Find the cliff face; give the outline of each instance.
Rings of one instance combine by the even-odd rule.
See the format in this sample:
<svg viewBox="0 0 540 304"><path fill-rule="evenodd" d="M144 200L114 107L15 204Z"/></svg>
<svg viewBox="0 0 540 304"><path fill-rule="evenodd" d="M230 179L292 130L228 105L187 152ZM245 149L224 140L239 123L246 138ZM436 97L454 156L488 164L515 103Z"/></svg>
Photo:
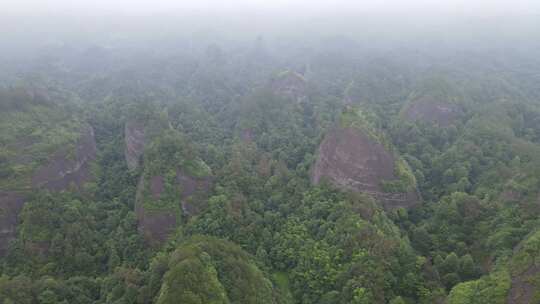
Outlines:
<svg viewBox="0 0 540 304"><path fill-rule="evenodd" d="M540 286L535 282L540 275L540 266L532 266L524 272L519 275L512 277L511 286L508 296L507 303L510 304L526 304L535 303L534 300L537 296L538 291Z"/></svg>
<svg viewBox="0 0 540 304"><path fill-rule="evenodd" d="M33 189L46 189L50 191L63 191L74 187L81 190L85 183L92 178L90 170L91 163L96 157L96 144L92 127L86 125L81 129L81 133L79 138L72 149L68 148L62 148L52 154L47 163L35 169L30 178L31 181L28 190L14 191L6 191L0 192L0 255L4 254L10 241L16 237L16 228L19 214L29 193ZM31 155L27 155L22 158L31 158Z"/></svg>
<svg viewBox="0 0 540 304"><path fill-rule="evenodd" d="M446 102L433 100L428 97L422 97L407 106L404 112L405 118L410 121L420 121L432 123L439 125L441 127L446 127L450 125L461 116L462 112L459 106Z"/></svg>
<svg viewBox="0 0 540 304"><path fill-rule="evenodd" d="M369 194L377 199L388 209L400 207L409 207L415 205L419 198L415 189L404 192L392 193L383 191L383 182L397 179L395 172L395 158L382 144L371 138L364 132L356 128L350 127L332 129L326 136L318 149L318 156L311 173L312 184L319 184L324 179L340 188Z"/></svg>
<svg viewBox="0 0 540 304"><path fill-rule="evenodd" d="M163 209L151 209L144 207L144 198L147 187L145 177L142 175L138 185L136 203L136 213L138 221L138 227L139 231L143 236L147 242L154 245L158 245L164 242L177 225L177 215L175 210ZM164 190L163 185L164 182L162 176L154 176L149 179L150 185L149 184L150 195L152 200L159 200L161 197Z"/></svg>
<svg viewBox="0 0 540 304"><path fill-rule="evenodd" d="M167 182L163 176L159 175L153 176L149 178L142 176L138 186L138 190L136 208L136 212L138 220L138 229L148 243L155 245L159 245L165 242L167 238L175 229L180 223L179 215L186 216L196 215L202 211L206 205L206 200L212 184L210 176L200 177L192 176L177 168L173 186L176 190L172 196L167 193L166 186ZM161 200L169 200L168 204L153 203ZM149 200L153 202L149 204L144 203Z"/></svg>
<svg viewBox="0 0 540 304"><path fill-rule="evenodd" d="M143 171L138 185L136 201L136 212L138 220L138 229L148 243L155 245L161 245L181 222L182 218L196 215L204 209L212 183L210 170L206 164L194 154L194 150L179 131L171 129L166 129L155 133L151 141L147 142L144 151L144 158Z"/></svg>
<svg viewBox="0 0 540 304"><path fill-rule="evenodd" d="M24 194L15 192L0 192L0 256L5 255L7 249L10 241L16 237L16 227L19 214L24 204L25 199Z"/></svg>
<svg viewBox="0 0 540 304"><path fill-rule="evenodd" d="M144 124L132 121L128 121L125 125L124 133L125 139L125 157L127 164L128 168L131 170L138 168L140 161L142 155L144 151L145 139L145 133Z"/></svg>
<svg viewBox="0 0 540 304"><path fill-rule="evenodd" d="M180 189L180 201L183 214L190 216L199 214L206 206L206 199L211 188L212 183L212 179L210 176L196 177L190 175L178 168L176 176L176 180Z"/></svg>
<svg viewBox="0 0 540 304"><path fill-rule="evenodd" d="M90 126L83 126L80 137L75 146L74 155L70 155L70 151L62 149L53 154L49 162L36 170L32 177L32 188L44 188L53 191L60 191L67 190L72 184L80 189L91 177L90 168L91 161L95 160L97 151L93 128Z"/></svg>
<svg viewBox="0 0 540 304"><path fill-rule="evenodd" d="M273 79L270 84L270 87L273 93L284 97L291 98L296 101L300 101L306 98L307 92L307 86L306 81L303 76L295 72L289 71L285 71Z"/></svg>
<svg viewBox="0 0 540 304"><path fill-rule="evenodd" d="M540 231L531 234L515 248L513 257L510 263L510 271L512 275L510 289L508 293L507 302L509 304L522 304L537 303L540 296Z"/></svg>

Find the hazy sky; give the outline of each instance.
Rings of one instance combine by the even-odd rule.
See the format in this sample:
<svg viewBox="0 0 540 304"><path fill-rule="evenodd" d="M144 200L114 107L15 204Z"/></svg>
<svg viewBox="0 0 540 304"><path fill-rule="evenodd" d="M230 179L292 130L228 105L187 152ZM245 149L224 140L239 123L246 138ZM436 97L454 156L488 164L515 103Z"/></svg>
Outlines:
<svg viewBox="0 0 540 304"><path fill-rule="evenodd" d="M321 14L331 11L337 12L344 11L348 12L389 13L439 14L473 16L487 16L529 14L540 14L540 0L0 0L0 12L17 15L67 14L91 14L122 13L128 15L150 15L158 13L179 14L196 11L203 12L219 11L224 12L243 10L244 11L266 11L271 12L286 11L297 14Z"/></svg>

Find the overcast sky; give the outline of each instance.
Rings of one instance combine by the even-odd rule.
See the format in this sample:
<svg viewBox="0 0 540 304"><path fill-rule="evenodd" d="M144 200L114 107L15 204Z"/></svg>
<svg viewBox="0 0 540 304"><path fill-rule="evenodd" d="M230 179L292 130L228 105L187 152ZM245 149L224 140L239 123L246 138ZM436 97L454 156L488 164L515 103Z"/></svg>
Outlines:
<svg viewBox="0 0 540 304"><path fill-rule="evenodd" d="M276 12L286 11L297 14L323 14L329 12L343 12L384 13L393 14L397 13L438 14L473 16L491 16L529 14L540 14L540 0L0 0L0 12L16 15L73 14L96 14L121 13L127 15L180 14L196 11L201 12L259 11Z"/></svg>

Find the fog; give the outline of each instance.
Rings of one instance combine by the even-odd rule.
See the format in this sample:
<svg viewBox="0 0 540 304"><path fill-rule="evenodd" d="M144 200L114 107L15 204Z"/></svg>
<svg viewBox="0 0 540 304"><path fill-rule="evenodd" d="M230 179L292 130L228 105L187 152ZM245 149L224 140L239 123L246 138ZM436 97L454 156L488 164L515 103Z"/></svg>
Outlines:
<svg viewBox="0 0 540 304"><path fill-rule="evenodd" d="M2 12L10 14L23 15L62 14L79 14L94 15L115 13L129 15L145 15L165 13L170 14L184 14L188 12L201 11L227 12L232 13L237 12L286 11L297 15L333 12L356 12L386 14L391 13L436 14L447 15L485 16L504 15L535 14L539 12L540 2L532 0L517 0L513 1L501 0L478 0L474 1L460 0L411 0L407 1L393 0L376 1L372 0L278 0L230 0L226 1L216 0L185 0L181 1L169 0L150 1L146 0L95 0L91 1L81 0L72 1L68 0L21 0L17 1L3 1Z"/></svg>
<svg viewBox="0 0 540 304"><path fill-rule="evenodd" d="M0 62L4 70L20 70L50 57L71 55L96 46L107 49L120 58L127 58L135 53L161 57L179 53L195 55L211 45L217 45L230 54L246 49L259 37L263 37L267 47L276 57L309 56L320 51L321 47L336 48L358 54L381 54L385 52L417 52L440 56L462 52L492 54L507 58L509 54L537 58L540 38L540 2L532 0L479 0L475 1L459 0L387 0L383 1L365 0L354 1L342 0L293 0L234 0L230 1L208 0L160 0L154 1L132 0L47 0L30 0L0 1Z"/></svg>

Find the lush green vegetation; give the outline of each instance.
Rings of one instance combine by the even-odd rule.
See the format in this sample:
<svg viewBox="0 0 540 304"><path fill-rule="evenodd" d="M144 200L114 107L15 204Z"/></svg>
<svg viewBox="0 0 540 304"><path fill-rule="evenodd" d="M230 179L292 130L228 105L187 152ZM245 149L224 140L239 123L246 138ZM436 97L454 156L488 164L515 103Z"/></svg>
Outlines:
<svg viewBox="0 0 540 304"><path fill-rule="evenodd" d="M73 106L62 107L58 104L53 104L45 97L21 88L11 88L0 91L0 100L2 100L0 111L0 161L0 190L28 190L30 186L30 178L33 171L39 166L47 162L51 155L61 149L68 155L73 152L76 142L80 135L81 122L72 115L77 109Z"/></svg>
<svg viewBox="0 0 540 304"><path fill-rule="evenodd" d="M143 186L140 193L142 206L148 210L169 210L179 218L181 214L181 207L178 202L182 191L178 186L179 183L177 177L179 173L195 178L203 178L211 175L211 170L200 158L196 156L193 148L179 131L172 129L166 129L161 132L161 134L152 139L144 153ZM157 177L163 189L159 189L159 197L157 200L151 190L151 179Z"/></svg>
<svg viewBox="0 0 540 304"><path fill-rule="evenodd" d="M101 69L77 66L71 70L50 66L43 76L51 94L46 98L32 92L36 83L0 89L0 193L24 191L24 207L12 218L9 210L0 208L0 229L17 222L5 256L0 258L0 304L104 303L125 304L211 303L356 304L506 303L515 279L531 271L528 283L537 288L540 252L540 96L535 83L493 58L478 58L473 69L461 54L446 54L452 63L406 51L401 55L362 56L355 48L339 54L303 40L317 51L297 59L306 50L299 45L272 55L258 39L255 48L238 43L227 48L203 42L185 53L149 56L118 54L130 60L106 63ZM333 127L358 129L386 148L394 157L395 180L385 181L382 186L389 194L418 190L422 202L410 209L384 210L379 201L365 193L350 193L326 184L312 185L310 176L320 142ZM30 179L36 168L58 151L72 150L85 124L93 126L98 150L85 191L32 189ZM140 202L147 212L169 212L178 217L177 226L166 242L151 247L139 231L136 210ZM460 109L444 126L428 120L409 119L406 112L419 100L456 106ZM128 170L125 157L125 125L132 123L140 124L146 137L141 164L136 170ZM189 199L202 208L194 215L182 211L178 172L199 181L209 177L208 190ZM293 66L302 71L302 98L290 98L273 87L272 79L289 77ZM524 62L504 56L505 63L519 71ZM338 49L339 42L327 42Z"/></svg>

